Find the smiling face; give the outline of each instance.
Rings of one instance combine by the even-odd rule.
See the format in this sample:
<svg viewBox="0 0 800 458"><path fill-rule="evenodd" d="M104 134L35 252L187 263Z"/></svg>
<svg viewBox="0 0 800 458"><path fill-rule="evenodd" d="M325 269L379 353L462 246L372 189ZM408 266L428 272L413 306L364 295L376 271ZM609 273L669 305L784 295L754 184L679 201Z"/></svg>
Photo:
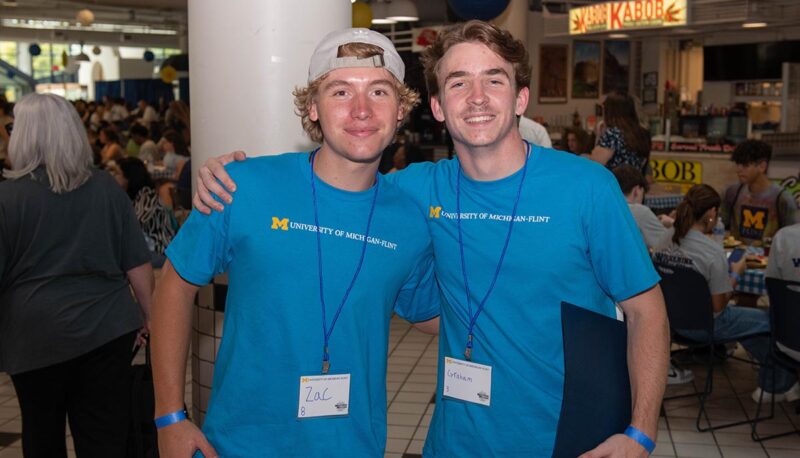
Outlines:
<svg viewBox="0 0 800 458"><path fill-rule="evenodd" d="M390 144L403 115L394 77L384 68L342 68L331 71L323 81L309 109L309 118L314 122L319 121L323 134L323 147L338 156L353 162L368 163L379 160L384 149Z"/></svg>
<svg viewBox="0 0 800 458"><path fill-rule="evenodd" d="M512 65L481 43L467 42L451 47L439 63L437 71L439 86L439 94L431 98L431 107L435 118L446 123L455 144L469 148L498 146L518 132L517 116L523 114L528 102L528 88L517 89L514 82L514 71Z"/></svg>

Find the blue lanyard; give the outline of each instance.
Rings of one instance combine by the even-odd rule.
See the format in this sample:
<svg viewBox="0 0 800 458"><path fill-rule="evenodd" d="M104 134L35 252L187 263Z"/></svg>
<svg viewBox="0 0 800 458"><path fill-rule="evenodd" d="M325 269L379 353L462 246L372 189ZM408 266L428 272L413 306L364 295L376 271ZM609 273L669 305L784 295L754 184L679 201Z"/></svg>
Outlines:
<svg viewBox="0 0 800 458"><path fill-rule="evenodd" d="M526 146L526 157L513 208L507 234L505 240L495 272L488 290L479 304L475 314L473 315L472 311L469 286L464 253L464 248L461 221L460 192L460 186L462 171L460 164L458 169L457 184L456 207L458 235L462 272L465 286L466 296L466 301L468 308L469 323L468 336L464 355L467 360L471 360L473 344L473 335L475 324L496 284L509 243L512 232L517 209L526 175L528 162L531 152L531 148L529 143L525 142Z"/></svg>
<svg viewBox="0 0 800 458"><path fill-rule="evenodd" d="M324 297L323 274L323 266L321 242L320 230L316 192L314 168L314 159L316 154L320 148L312 152L310 160L311 166L311 185L315 224L317 229L316 234L317 243L318 261L319 288L322 313L322 323L324 343L323 349L322 368L322 373L327 374L330 366L329 359L329 340L337 321L351 291L358 277L363 264L368 243L369 233L378 193L379 181L376 174L376 180L375 189L368 218L360 257L353 277L348 287L336 312L329 328L327 327L326 310L326 306Z"/></svg>

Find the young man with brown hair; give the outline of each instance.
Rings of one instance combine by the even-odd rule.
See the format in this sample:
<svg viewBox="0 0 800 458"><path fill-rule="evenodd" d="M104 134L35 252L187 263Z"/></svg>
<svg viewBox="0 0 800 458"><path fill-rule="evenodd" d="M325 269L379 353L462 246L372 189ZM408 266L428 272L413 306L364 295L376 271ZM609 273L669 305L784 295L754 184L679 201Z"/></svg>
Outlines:
<svg viewBox="0 0 800 458"><path fill-rule="evenodd" d="M393 312L429 331L438 329L439 294L432 271L432 248L423 213L400 190L377 174L380 156L419 96L403 85L404 65L389 39L367 29L347 29L326 35L310 60L308 87L295 92L304 128L323 145L310 153L293 153L257 158L227 168L239 185L236 202L212 216L193 213L166 252L168 258L156 296L152 326L154 379L156 387L156 419L161 457L189 457L198 449L206 456L383 456L386 440L386 360L390 320ZM217 354L211 397L202 432L187 420L183 408L185 361L188 349L192 302L198 288L223 271L229 275L223 339Z"/></svg>
<svg viewBox="0 0 800 458"><path fill-rule="evenodd" d="M447 124L459 159L413 165L389 177L426 212L435 250L436 275L446 301L442 304L439 371L436 406L424 450L424 456L552 456L562 403L564 375L560 309L562 300L614 318L616 302L626 313L628 330L628 359L633 397L631 435L614 434L586 456L645 456L655 440L659 408L666 378L669 340L667 321L657 275L614 177L602 166L573 155L530 145L521 139L516 120L525 111L529 99L530 69L524 44L493 25L475 20L446 29L423 57L433 116ZM208 189L218 195L230 197L214 179L205 180L195 201L199 209L222 206L208 198ZM216 175L231 190L218 160L210 160L203 175ZM222 163L234 159L233 153L222 157Z"/></svg>

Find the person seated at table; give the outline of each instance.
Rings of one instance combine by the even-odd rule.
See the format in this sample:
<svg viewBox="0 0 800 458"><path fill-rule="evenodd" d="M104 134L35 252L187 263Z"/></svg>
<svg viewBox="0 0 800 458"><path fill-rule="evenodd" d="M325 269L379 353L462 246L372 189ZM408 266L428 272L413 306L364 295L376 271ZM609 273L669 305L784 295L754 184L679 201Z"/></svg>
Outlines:
<svg viewBox="0 0 800 458"><path fill-rule="evenodd" d="M130 138L127 150L129 156L137 157L147 164L152 164L159 155L157 145L149 137L149 133L147 128L140 124L133 124L129 131ZM135 154L132 153L133 148L131 144L135 145Z"/></svg>
<svg viewBox="0 0 800 458"><path fill-rule="evenodd" d="M102 164L106 164L110 161L119 159L125 156L121 144L119 135L115 127L111 126L108 126L101 129L99 133L98 139L102 146L100 153L100 159Z"/></svg>
<svg viewBox="0 0 800 458"><path fill-rule="evenodd" d="M171 210L161 202L155 186L144 163L138 158L128 157L115 161L115 165L109 168L110 173L114 176L119 185L125 190L132 202L137 219L148 242L148 247L151 251L153 267L161 267L165 261L164 251L175 236L177 229L177 223Z"/></svg>
<svg viewBox="0 0 800 458"><path fill-rule="evenodd" d="M800 222L783 228L777 231L773 239L769 255L769 260L765 274L766 277L796 282L800 282ZM786 347L779 342L777 342L778 347L786 354L799 361L800 361L800 352L795 351Z"/></svg>
<svg viewBox="0 0 800 458"><path fill-rule="evenodd" d="M566 127L562 137L563 141L560 149L579 155L589 154L591 151L592 144L588 134L581 127Z"/></svg>
<svg viewBox="0 0 800 458"><path fill-rule="evenodd" d="M648 188L648 184L643 175L637 168L629 165L623 165L616 168L612 171L618 182L628 204L629 208L649 250L652 251L667 231L665 226L648 206L643 205L644 195Z"/></svg>
<svg viewBox="0 0 800 458"><path fill-rule="evenodd" d="M183 137L180 133L174 130L168 130L164 132L158 145L163 154L163 164L166 169L168 176L173 180L177 180L183 167L189 156L188 149Z"/></svg>
<svg viewBox="0 0 800 458"><path fill-rule="evenodd" d="M531 144L547 148L552 148L552 141L545 127L541 124L524 116L519 116L518 123L518 128L521 136Z"/></svg>
<svg viewBox="0 0 800 458"><path fill-rule="evenodd" d="M764 332L762 336L743 338L738 341L756 361L763 363L759 368L759 386L751 396L757 403L763 388L765 402L773 395L776 402L800 400L800 385L795 374L780 366L775 367L775 385L772 384L772 370L770 366L770 339L768 335L770 328L768 313L760 309L727 305L733 290L740 280L745 267L745 257L729 266L724 249L709 236L716 222L721 199L718 193L710 186L703 184L692 187L677 208L674 226L660 243L654 256L656 263L691 268L702 274L707 281L711 296L714 315L714 337L721 339L730 339L754 332ZM703 341L709 338L704 331L675 329L678 334L689 339Z"/></svg>
<svg viewBox="0 0 800 458"><path fill-rule="evenodd" d="M739 184L732 184L726 190L721 214L725 227L729 229L731 235L744 241L750 243L773 237L779 228L793 224L796 216L797 205L789 192L769 180L767 173L773 147L760 140L747 140L737 145L730 159L736 164Z"/></svg>

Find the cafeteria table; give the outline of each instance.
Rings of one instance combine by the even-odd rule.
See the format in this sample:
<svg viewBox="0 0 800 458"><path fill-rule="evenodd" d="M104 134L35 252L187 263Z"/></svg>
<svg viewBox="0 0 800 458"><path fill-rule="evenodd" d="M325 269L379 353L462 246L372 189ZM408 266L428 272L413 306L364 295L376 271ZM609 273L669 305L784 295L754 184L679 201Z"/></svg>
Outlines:
<svg viewBox="0 0 800 458"><path fill-rule="evenodd" d="M765 269L746 269L735 289L736 291L760 296L767 294L765 280Z"/></svg>

